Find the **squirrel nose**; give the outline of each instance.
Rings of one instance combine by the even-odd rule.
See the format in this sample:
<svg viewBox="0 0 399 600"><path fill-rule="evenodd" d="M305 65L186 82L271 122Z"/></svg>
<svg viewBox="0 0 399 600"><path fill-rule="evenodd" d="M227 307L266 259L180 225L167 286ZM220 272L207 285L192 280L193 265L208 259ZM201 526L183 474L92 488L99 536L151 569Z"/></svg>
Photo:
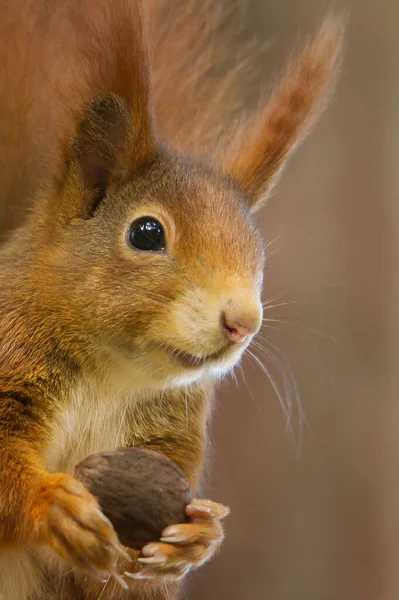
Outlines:
<svg viewBox="0 0 399 600"><path fill-rule="evenodd" d="M260 324L260 315L259 310L243 313L231 311L226 311L222 313L222 324L225 335L230 341L236 344L244 342L247 338L249 336L257 332Z"/></svg>

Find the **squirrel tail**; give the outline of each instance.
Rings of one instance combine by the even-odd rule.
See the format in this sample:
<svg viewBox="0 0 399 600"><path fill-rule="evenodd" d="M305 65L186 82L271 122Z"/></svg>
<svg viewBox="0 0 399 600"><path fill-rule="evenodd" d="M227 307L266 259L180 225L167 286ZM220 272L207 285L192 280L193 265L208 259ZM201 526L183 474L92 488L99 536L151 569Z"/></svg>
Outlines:
<svg viewBox="0 0 399 600"><path fill-rule="evenodd" d="M240 0L172 0L163 3L158 0L147 0L147 9L149 14L150 36L152 43L152 69L153 91L157 128L160 136L177 149L197 154L216 155L231 125L241 113L246 99L243 92L253 79L255 58L261 51L258 44L248 40L245 29L245 6Z"/></svg>
<svg viewBox="0 0 399 600"><path fill-rule="evenodd" d="M242 42L242 4L237 0L172 0L166 3L155 0L140 0L34 0L15 0L8 2L0 18L0 115L0 232L18 223L36 192L55 173L61 140L70 140L85 107L99 95L112 92L124 99L132 114L131 122L140 128L135 139L150 140L154 113L159 136L176 148L200 154L218 153L221 140L242 115L243 89L251 74L256 51L253 45ZM323 99L339 63L342 32L339 25L331 19L326 21L319 33L287 71L282 83L276 88L267 106L244 118L233 139L232 149L223 160L226 170L251 191L262 179L270 187L291 149L305 134L323 106ZM149 28L150 49L147 41L146 20Z"/></svg>

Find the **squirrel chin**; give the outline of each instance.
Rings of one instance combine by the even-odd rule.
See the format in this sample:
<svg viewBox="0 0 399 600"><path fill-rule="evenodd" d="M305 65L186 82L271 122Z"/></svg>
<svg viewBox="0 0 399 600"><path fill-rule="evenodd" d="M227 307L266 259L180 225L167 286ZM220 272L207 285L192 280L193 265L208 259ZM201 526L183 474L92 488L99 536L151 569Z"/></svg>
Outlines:
<svg viewBox="0 0 399 600"><path fill-rule="evenodd" d="M169 346L164 348L170 357L184 367L190 369L197 369L202 367L211 365L227 356L232 346L226 346L216 352L203 355L194 354Z"/></svg>
<svg viewBox="0 0 399 600"><path fill-rule="evenodd" d="M155 389L176 388L191 384L206 379L218 381L230 372L240 360L249 343L226 347L217 352L209 354L203 358L181 351L165 345L152 344L143 351L138 361L124 361L123 371L130 374L128 378L133 377L134 385L145 389Z"/></svg>
<svg viewBox="0 0 399 600"><path fill-rule="evenodd" d="M214 380L219 380L228 374L239 362L248 344L239 347L226 349L226 347L220 351L202 358L188 353L171 349L168 353L172 358L174 364L178 364L180 372L171 378L172 387L179 387L208 377Z"/></svg>

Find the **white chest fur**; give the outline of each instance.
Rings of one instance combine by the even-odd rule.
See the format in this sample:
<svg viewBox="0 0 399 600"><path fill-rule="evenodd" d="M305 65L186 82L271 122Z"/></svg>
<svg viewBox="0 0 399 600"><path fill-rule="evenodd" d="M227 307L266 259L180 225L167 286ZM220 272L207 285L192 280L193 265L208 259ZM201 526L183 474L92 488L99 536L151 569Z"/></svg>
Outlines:
<svg viewBox="0 0 399 600"><path fill-rule="evenodd" d="M30 551L28 550L21 552L16 551L5 556L0 557L0 600L27 600L36 592L40 590L42 576Z"/></svg>
<svg viewBox="0 0 399 600"><path fill-rule="evenodd" d="M46 455L46 462L49 472L60 471L72 474L76 464L91 454L105 450L109 450L126 444L126 419L128 411L133 409L137 397L114 389L96 385L92 382L84 382L72 389L67 399L65 407L59 415L53 429L51 438Z"/></svg>

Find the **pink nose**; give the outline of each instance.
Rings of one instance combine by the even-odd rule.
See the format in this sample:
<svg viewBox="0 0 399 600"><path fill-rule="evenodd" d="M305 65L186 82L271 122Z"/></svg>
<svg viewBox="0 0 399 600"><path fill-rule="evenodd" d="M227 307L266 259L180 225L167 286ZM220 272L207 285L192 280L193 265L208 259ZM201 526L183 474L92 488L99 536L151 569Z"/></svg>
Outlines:
<svg viewBox="0 0 399 600"><path fill-rule="evenodd" d="M259 318L258 314L241 314L227 311L222 314L222 323L225 335L232 343L241 343L245 341L247 337L255 333L259 327Z"/></svg>

